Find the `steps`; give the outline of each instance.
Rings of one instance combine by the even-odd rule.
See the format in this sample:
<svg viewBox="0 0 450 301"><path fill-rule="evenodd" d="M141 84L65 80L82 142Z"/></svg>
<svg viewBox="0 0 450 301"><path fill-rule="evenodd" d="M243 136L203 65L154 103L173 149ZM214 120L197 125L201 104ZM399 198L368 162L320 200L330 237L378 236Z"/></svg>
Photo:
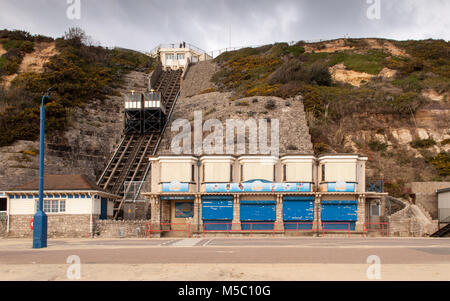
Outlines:
<svg viewBox="0 0 450 301"><path fill-rule="evenodd" d="M446 236L450 234L450 224L447 224L446 226L440 229L431 235L429 236L432 237L442 237Z"/></svg>
<svg viewBox="0 0 450 301"><path fill-rule="evenodd" d="M99 187L106 191L123 197L126 193L124 185L127 182L141 182L145 180L150 168L149 158L156 153L162 133L132 134L128 134L124 136L102 174L97 183ZM165 106L166 112L171 112L180 91L180 86L182 70L168 71L162 71L155 85L157 91L161 92L165 101ZM123 199L114 209L115 214L116 219L125 201Z"/></svg>

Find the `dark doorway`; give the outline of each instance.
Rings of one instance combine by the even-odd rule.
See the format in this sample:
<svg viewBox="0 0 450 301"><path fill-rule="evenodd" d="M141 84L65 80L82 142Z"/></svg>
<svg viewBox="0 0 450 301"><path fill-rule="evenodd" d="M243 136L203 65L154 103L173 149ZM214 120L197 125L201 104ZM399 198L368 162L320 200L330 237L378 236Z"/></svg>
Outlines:
<svg viewBox="0 0 450 301"><path fill-rule="evenodd" d="M5 198L0 198L0 211L7 211L7 199Z"/></svg>

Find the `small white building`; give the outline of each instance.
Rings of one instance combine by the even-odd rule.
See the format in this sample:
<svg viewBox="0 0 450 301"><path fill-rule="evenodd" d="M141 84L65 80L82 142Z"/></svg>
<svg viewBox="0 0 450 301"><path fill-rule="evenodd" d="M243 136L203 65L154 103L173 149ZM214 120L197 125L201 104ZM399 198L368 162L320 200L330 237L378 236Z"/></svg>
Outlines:
<svg viewBox="0 0 450 301"><path fill-rule="evenodd" d="M43 208L48 217L48 236L69 237L88 237L92 235L94 226L96 220L113 219L113 214L114 202L121 197L108 193L102 190L93 182L83 175L44 175L44 199ZM7 232L9 236L16 237L27 237L32 236L32 219L38 208L39 198L39 180L36 179L5 192L2 198L2 211L6 214L7 220Z"/></svg>
<svg viewBox="0 0 450 301"><path fill-rule="evenodd" d="M170 69L174 70L181 69L185 69L189 63L196 63L198 62L212 59L212 56L208 54L203 50L193 45L182 42L177 44L161 44L149 52L148 55L155 58L159 55L161 60L162 65L164 70Z"/></svg>

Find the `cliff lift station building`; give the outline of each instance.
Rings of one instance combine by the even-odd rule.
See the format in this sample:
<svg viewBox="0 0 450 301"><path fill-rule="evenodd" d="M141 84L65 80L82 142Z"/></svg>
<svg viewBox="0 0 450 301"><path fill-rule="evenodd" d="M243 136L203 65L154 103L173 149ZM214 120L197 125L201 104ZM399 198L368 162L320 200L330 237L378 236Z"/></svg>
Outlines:
<svg viewBox="0 0 450 301"><path fill-rule="evenodd" d="M189 223L192 233L241 232L246 230L253 231L277 231L285 234L291 231L301 232L322 231L342 231L350 233L361 233L384 220L385 193L365 192L365 167L366 157L350 154L326 155L317 157L309 155L287 155L280 158L265 156L156 156L151 158L150 192L144 193L151 203L151 229L156 233L163 233L167 230L182 229Z"/></svg>

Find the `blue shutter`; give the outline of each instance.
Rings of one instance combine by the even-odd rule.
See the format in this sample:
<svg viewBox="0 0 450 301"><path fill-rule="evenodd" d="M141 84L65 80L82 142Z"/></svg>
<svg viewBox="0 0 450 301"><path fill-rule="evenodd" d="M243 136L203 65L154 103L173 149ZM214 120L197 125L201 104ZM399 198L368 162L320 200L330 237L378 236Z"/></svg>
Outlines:
<svg viewBox="0 0 450 301"><path fill-rule="evenodd" d="M240 212L241 226L242 230L248 230L252 229L257 230L269 230L273 229L273 223L276 219L276 201L240 201Z"/></svg>
<svg viewBox="0 0 450 301"><path fill-rule="evenodd" d="M204 230L227 230L227 223L231 223L233 219L233 196L224 195L226 196L202 196L202 217L204 225ZM231 225L228 225L228 229L232 230L231 229Z"/></svg>
<svg viewBox="0 0 450 301"><path fill-rule="evenodd" d="M355 223L357 220L357 200L349 200L347 201L322 201L321 208L321 219L324 224L324 229L338 229L347 230L350 224L350 230L355 230Z"/></svg>
<svg viewBox="0 0 450 301"><path fill-rule="evenodd" d="M312 229L313 225L314 217L314 196L283 196L283 219L285 223L284 225L285 229L304 229Z"/></svg>

